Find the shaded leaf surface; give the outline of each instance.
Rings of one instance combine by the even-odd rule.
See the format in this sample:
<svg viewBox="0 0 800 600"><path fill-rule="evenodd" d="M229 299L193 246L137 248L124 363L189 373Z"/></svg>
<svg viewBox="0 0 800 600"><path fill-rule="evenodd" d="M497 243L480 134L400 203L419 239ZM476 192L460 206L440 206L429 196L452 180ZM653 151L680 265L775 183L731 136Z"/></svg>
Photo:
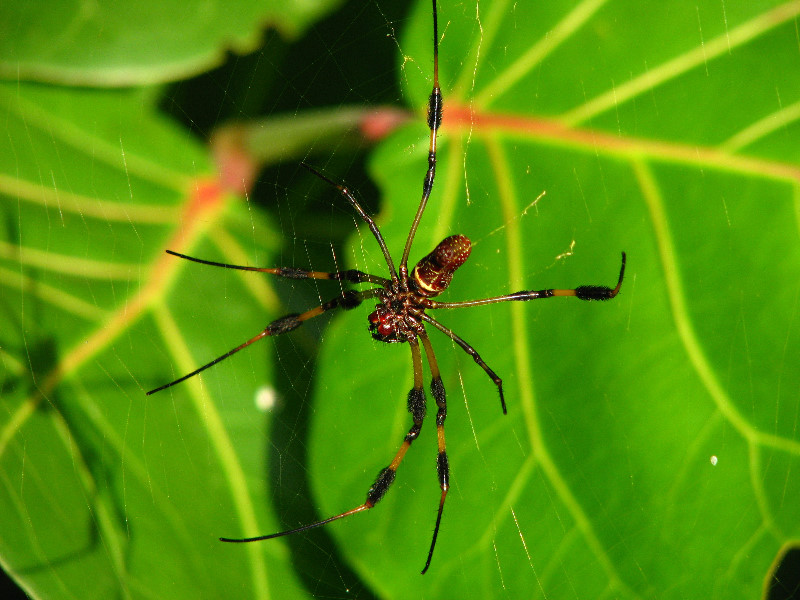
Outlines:
<svg viewBox="0 0 800 600"><path fill-rule="evenodd" d="M0 88L3 116L12 145L2 160L2 240L3 394L0 454L3 476L0 497L0 553L4 565L33 597L223 597L232 589L242 589L240 595L290 597L298 590L280 547L232 552L216 540L220 534L270 526L262 478L265 414L256 408L255 392L271 380L265 359L257 354L219 369L222 378L206 389L198 380L148 398L143 392L168 381L251 334L250 326L275 310L275 300L262 283L223 274L195 276L185 263L163 254L163 247L203 253L233 262L268 261L276 242L268 224L214 186L205 151L184 132L158 117L146 95L136 92L88 92L19 86ZM220 309L231 313L223 331L216 324ZM233 445L234 436L250 442Z"/></svg>
<svg viewBox="0 0 800 600"><path fill-rule="evenodd" d="M504 379L510 415L502 417L494 385L469 357L438 332L431 333L449 392L447 435L453 478L440 539L430 572L420 579L439 496L435 472L435 429L432 416L401 467L394 488L374 511L333 527L349 557L386 597L462 596L503 597L756 597L781 546L798 535L798 388L800 246L798 240L800 76L796 26L800 3L671 3L658 7L631 2L531 3L480 2L480 28L472 7L441 5L445 34L440 47L445 113L435 192L412 253L413 263L451 232L465 233L477 244L446 294L448 300L483 297L525 289L614 283L621 249L628 252L628 272L621 296L606 304L559 299L438 312L436 317L472 344ZM404 398L412 382L409 350L366 339L363 315L347 314L325 339L313 444L313 479L327 515L359 503L378 470L390 461L410 424ZM373 169L387 196L383 232L398 254L415 210L425 166L426 133L421 116L418 125L396 136L374 159ZM411 57L404 70L416 106L423 106L430 89L429 8L423 2L403 50ZM354 249L356 264L386 274L364 229Z"/></svg>

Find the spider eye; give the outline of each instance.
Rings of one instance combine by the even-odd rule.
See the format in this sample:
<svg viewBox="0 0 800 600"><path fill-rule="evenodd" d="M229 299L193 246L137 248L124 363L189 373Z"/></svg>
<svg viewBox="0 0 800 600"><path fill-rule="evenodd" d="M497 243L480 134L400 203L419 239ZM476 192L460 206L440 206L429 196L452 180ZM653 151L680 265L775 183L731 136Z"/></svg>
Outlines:
<svg viewBox="0 0 800 600"><path fill-rule="evenodd" d="M382 335L385 336L391 335L394 331L394 327L390 324L385 322L381 322L377 327L377 332Z"/></svg>

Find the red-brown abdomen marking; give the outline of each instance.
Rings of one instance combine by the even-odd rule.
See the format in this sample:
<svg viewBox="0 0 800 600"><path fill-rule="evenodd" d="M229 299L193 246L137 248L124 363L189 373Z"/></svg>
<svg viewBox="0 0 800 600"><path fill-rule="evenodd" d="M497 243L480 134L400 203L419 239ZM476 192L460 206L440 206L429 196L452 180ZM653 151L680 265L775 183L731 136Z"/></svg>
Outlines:
<svg viewBox="0 0 800 600"><path fill-rule="evenodd" d="M457 234L448 237L438 244L434 250L418 262L413 271L411 279L415 283L419 293L427 297L433 297L439 294L448 287L457 268L464 264L471 252L471 241L464 235Z"/></svg>

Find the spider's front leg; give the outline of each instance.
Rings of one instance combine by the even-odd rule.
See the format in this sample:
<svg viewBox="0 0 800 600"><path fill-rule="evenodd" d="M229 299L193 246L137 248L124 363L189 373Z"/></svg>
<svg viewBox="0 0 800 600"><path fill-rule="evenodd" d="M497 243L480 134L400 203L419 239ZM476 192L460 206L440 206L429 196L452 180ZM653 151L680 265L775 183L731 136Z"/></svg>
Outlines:
<svg viewBox="0 0 800 600"><path fill-rule="evenodd" d="M166 249L166 253L189 261L205 265L234 270L265 273L288 279L314 279L344 281L355 284L362 283L370 283L386 287L390 280L354 269L330 272L314 271L290 267L276 267L272 268L245 266L206 260L187 255Z"/></svg>
<svg viewBox="0 0 800 600"><path fill-rule="evenodd" d="M363 300L377 296L381 288L359 291L345 290L338 296L308 311L286 315L273 321L262 331L252 338L202 366L183 376L168 383L147 392L148 396L184 381L215 365L257 341L265 337L280 335L290 332L299 327L303 322L333 309L338 308L349 310L360 305ZM219 266L219 264L189 258L196 261ZM258 269L264 271L267 269Z"/></svg>

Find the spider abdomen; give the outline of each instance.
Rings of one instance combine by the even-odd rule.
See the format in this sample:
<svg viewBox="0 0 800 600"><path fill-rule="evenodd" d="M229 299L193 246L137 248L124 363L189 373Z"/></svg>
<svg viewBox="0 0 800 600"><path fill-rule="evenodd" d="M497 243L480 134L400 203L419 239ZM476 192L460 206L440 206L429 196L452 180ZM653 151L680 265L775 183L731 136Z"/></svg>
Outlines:
<svg viewBox="0 0 800 600"><path fill-rule="evenodd" d="M465 235L457 234L448 237L438 244L434 250L418 262L412 273L412 280L415 284L419 294L428 297L433 297L439 294L448 287L457 268L464 264L471 252L471 242Z"/></svg>

